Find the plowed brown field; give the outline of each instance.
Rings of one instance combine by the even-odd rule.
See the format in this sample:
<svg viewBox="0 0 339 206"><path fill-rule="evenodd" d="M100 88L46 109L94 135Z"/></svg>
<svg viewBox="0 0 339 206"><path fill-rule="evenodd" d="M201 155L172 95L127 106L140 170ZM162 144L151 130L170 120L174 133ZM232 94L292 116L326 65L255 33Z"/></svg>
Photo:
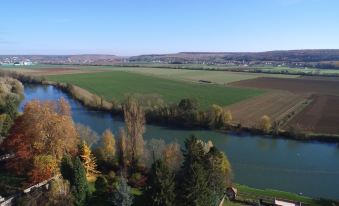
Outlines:
<svg viewBox="0 0 339 206"><path fill-rule="evenodd" d="M306 131L328 134L339 134L339 82L337 79L324 77L320 78L316 78L308 77L309 78L289 79L267 78L260 78L241 81L233 83L231 85L243 87L259 88L277 91L283 91L293 93L294 95L306 97L311 96L312 103L291 119L285 127L286 129L292 126L296 126ZM274 120L277 112L279 116L279 108L275 111L266 105L279 104L281 108L287 108L292 107L293 104L298 104L292 94L290 97L286 96L281 96L282 99L291 99L290 101L286 100L279 100L279 96L275 101L274 97L265 104L262 100L257 103L256 104L255 99L248 101L255 101L243 105L242 112L238 112L235 110L234 115L239 118L248 118L252 119L252 116L256 118L255 112L253 107L257 108L259 114L261 110L265 110L267 114L272 116ZM272 104L268 102L272 100Z"/></svg>
<svg viewBox="0 0 339 206"><path fill-rule="evenodd" d="M339 96L325 95L313 95L313 101L310 105L297 115L290 121L289 125L296 125L302 129L306 131L314 131L320 133L339 134Z"/></svg>
<svg viewBox="0 0 339 206"><path fill-rule="evenodd" d="M306 79L299 78L293 79L273 78L269 78L264 77L260 78L245 80L232 83L230 84L236 86L256 88L267 89L284 90L300 94L313 94L315 93L320 94L335 95L339 95L339 81L324 80Z"/></svg>
<svg viewBox="0 0 339 206"><path fill-rule="evenodd" d="M255 126L260 119L263 115L268 115L272 121L279 121L287 115L298 109L306 100L306 99L299 95L284 91L273 91L263 95L256 97L234 104L227 108L231 111L234 121L239 122L243 125L248 127Z"/></svg>

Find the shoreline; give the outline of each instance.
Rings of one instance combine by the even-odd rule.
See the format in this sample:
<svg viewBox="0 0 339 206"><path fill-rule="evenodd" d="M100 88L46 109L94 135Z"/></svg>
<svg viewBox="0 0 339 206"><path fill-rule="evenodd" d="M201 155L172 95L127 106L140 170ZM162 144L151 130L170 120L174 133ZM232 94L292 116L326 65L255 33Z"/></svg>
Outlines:
<svg viewBox="0 0 339 206"><path fill-rule="evenodd" d="M190 125L180 124L175 124L169 121L167 122L160 122L156 119L153 120L149 118L149 116L158 117L160 116L149 115L150 113L145 112L146 118L146 123L169 127L181 128L186 129L201 129L212 130L227 133L233 132L238 133L246 132L255 135L262 135L268 138L290 139L305 142L339 143L339 134L324 134L308 132L302 131L303 132L294 133L284 130L265 132L257 128L244 126L238 123L229 123L226 128L219 129L215 129L211 128L207 125L200 125L194 124ZM114 115L122 116L121 105L118 104L114 105L110 102L106 101L104 98L92 93L87 90L75 85L45 80L43 77L35 77L28 75L11 72L6 72L5 74L17 79L23 83L28 84L47 85L54 86L60 89L70 95L76 100L83 104L87 108L91 110L101 111L105 111L110 113Z"/></svg>
<svg viewBox="0 0 339 206"><path fill-rule="evenodd" d="M259 129L251 127L240 126L240 128L238 124L229 124L227 129L213 129L206 127L208 126L203 127L195 125L188 126L186 125L176 125L169 123L160 123L146 118L147 124L153 124L161 126L171 127L185 129L201 129L212 130L224 133L249 133L252 135L262 135L266 138L270 138L289 139L295 140L303 142L310 142L333 143L339 143L339 134L322 134L318 133L304 134L296 136L287 131L283 130L280 131L276 134L266 133ZM113 104L105 100L101 97L86 90L76 85L71 86L85 91L93 97L103 102L95 106L87 104L83 96L78 97L75 93L74 95L67 84L50 81L43 81L39 84L42 85L55 86L70 95L76 100L83 104L87 108L91 110L102 111L109 112L115 115L122 117L122 111L114 109Z"/></svg>

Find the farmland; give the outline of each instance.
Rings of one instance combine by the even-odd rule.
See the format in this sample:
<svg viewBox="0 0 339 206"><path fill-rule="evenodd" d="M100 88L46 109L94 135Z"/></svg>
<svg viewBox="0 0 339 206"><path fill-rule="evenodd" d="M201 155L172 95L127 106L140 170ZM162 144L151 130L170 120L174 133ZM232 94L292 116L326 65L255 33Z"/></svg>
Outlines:
<svg viewBox="0 0 339 206"><path fill-rule="evenodd" d="M339 96L323 95L313 95L313 102L304 110L297 115L290 123L290 125L297 125L297 127L303 130L313 132L311 131L315 131L319 133L323 133L338 134L339 132L339 107L338 109L339 101Z"/></svg>
<svg viewBox="0 0 339 206"><path fill-rule="evenodd" d="M188 69L162 68L147 67L147 65L144 67L130 67L108 66L88 66L66 65L32 65L34 66L20 67L2 67L2 68L18 72L28 73L31 75L43 76L63 74L82 73L88 73L104 71L125 71L138 73L146 75L150 75L169 79L189 81L197 82L202 80L207 81L218 84L227 84L232 82L263 77L290 78L296 78L300 76L296 75L276 74L254 73L223 71L196 70Z"/></svg>
<svg viewBox="0 0 339 206"><path fill-rule="evenodd" d="M232 85L237 86L254 88L267 89L284 90L300 94L311 94L315 93L320 94L339 95L339 81L318 80L316 79L293 79L271 78L256 78L258 79L253 79L232 83Z"/></svg>
<svg viewBox="0 0 339 206"><path fill-rule="evenodd" d="M294 94L290 92L280 91L274 92L269 92L264 95L252 98L248 100L237 103L230 106L228 108L232 113L234 120L240 123L245 126L250 127L256 126L260 119L264 115L268 115L272 121L279 121L284 119L285 117L299 109L306 100L306 99L298 95Z"/></svg>
<svg viewBox="0 0 339 206"><path fill-rule="evenodd" d="M135 72L143 74L156 76L171 79L189 81L197 82L200 81L206 81L218 84L227 84L233 82L250 79L254 79L260 77L265 77L288 78L295 78L299 76L295 75L289 75L275 74L253 73L238 72L224 71L218 71L196 70L179 69L157 68L149 68L145 67L139 68L130 68L127 67L123 68L115 68L117 69L126 71Z"/></svg>
<svg viewBox="0 0 339 206"><path fill-rule="evenodd" d="M58 75L48 76L47 79L53 81L70 83L81 87L91 92L104 97L107 101L113 99L120 101L128 94L137 94L159 96L167 102L177 102L184 98L193 98L197 99L201 107L206 109L209 105L216 104L226 106L264 93L264 91L253 89L246 89L220 86L218 85L193 83L173 80L138 74L137 73L118 71L111 71L109 72L101 72L89 74L78 74Z"/></svg>
<svg viewBox="0 0 339 206"><path fill-rule="evenodd" d="M334 78L315 78L307 77L309 78L291 79L261 78L241 81L233 83L231 85L252 88L269 89L273 89L273 92L284 91L294 93L292 94L308 98L312 101L306 108L292 119L285 127L287 129L290 127L294 127L304 131L327 134L338 134L339 114L338 108L339 100L339 81ZM251 103L251 108L255 103Z"/></svg>
<svg viewBox="0 0 339 206"><path fill-rule="evenodd" d="M315 112L309 111L310 107L320 107L324 104L333 110L335 105L328 102L318 101L317 95L339 95L339 82L337 77L316 77L280 74L218 71L185 69L167 68L141 67L97 66L57 65L34 65L25 69L13 68L17 71L39 76L46 76L48 80L71 83L81 87L110 101L113 99L119 101L123 100L127 94L140 94L155 97L160 97L169 103L177 102L186 97L191 97L197 99L200 105L204 109L213 104L225 106L231 111L234 121L248 127L255 127L263 115L268 115L272 122L279 121L284 123L284 128L288 129L292 126L311 132L332 134L337 133L337 122L332 118L339 118L326 115L319 111ZM325 121L327 125L320 125L317 120ZM307 118L311 115L313 119L312 125ZM301 114L296 115L305 108ZM267 67L265 69L275 69ZM312 105L308 105L312 101Z"/></svg>

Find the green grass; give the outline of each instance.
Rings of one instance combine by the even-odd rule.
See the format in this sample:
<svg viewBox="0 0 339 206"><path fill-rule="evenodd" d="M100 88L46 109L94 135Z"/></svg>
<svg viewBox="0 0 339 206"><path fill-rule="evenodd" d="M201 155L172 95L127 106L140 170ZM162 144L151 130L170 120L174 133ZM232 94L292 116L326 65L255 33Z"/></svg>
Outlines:
<svg viewBox="0 0 339 206"><path fill-rule="evenodd" d="M237 72L223 71L219 71L197 70L179 69L157 68L149 68L145 67L139 68L132 68L124 67L126 68L120 67L122 68L113 68L116 70L121 70L133 72L165 78L169 79L178 80L190 81L197 82L200 80L210 81L217 84L227 84L232 82L250 79L261 77L267 77L288 78L293 78L300 77L297 75L290 75L276 74L254 73Z"/></svg>
<svg viewBox="0 0 339 206"><path fill-rule="evenodd" d="M226 106L251 97L263 94L264 91L253 89L234 88L208 84L202 84L179 81L139 74L130 72L116 71L112 71L110 72L104 72L85 74L72 74L66 75L48 76L47 79L53 81L70 83L81 87L91 92L104 97L105 99L110 100L113 98L120 101L124 99L127 94L159 95L167 102L178 102L184 98L196 98L202 108L206 108L212 104L216 104Z"/></svg>
<svg viewBox="0 0 339 206"><path fill-rule="evenodd" d="M254 200L256 196L261 196L274 198L278 198L283 199L296 201L305 203L309 205L315 205L313 206L320 205L327 205L331 203L331 201L320 199L321 200L316 200L312 198L304 196L303 196L293 193L282 191L270 189L259 189L253 188L243 185L237 184L236 187L238 190L239 195L241 195L241 193L249 194L248 196L249 198L253 197Z"/></svg>

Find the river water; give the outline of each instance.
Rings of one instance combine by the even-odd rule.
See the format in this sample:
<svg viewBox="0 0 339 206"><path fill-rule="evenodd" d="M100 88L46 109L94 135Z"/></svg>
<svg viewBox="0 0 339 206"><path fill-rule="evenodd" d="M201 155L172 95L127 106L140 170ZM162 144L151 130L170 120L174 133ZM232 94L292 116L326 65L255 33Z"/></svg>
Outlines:
<svg viewBox="0 0 339 206"><path fill-rule="evenodd" d="M251 135L246 133L242 134L227 134L213 131L203 130L184 130L152 125L147 125L144 139L159 138L163 139L167 142L171 142L175 140L180 143L183 143L184 139L192 134L204 140L211 140L215 146L226 153L231 163L233 169L235 182L258 188L270 188L288 191L302 194L314 197L322 197L326 198L339 199L339 148L338 144L331 144L315 142L304 142L264 136ZM54 100L64 97L70 104L74 121L88 126L98 133L101 134L105 129L109 128L116 134L124 124L121 118L113 116L107 112L93 111L89 110L60 90L52 86L47 86L25 85L25 98L20 107L22 109L27 102L34 99L45 100Z"/></svg>

